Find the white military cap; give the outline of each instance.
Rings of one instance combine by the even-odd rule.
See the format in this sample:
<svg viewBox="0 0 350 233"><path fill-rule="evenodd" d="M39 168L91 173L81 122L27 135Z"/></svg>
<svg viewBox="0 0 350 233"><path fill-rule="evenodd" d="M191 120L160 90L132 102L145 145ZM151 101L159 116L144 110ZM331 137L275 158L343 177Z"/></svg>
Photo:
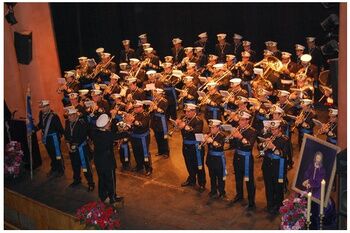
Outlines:
<svg viewBox="0 0 350 233"><path fill-rule="evenodd" d="M217 35L218 39L225 39L226 38L226 34L222 33L218 34Z"/></svg>
<svg viewBox="0 0 350 233"><path fill-rule="evenodd" d="M266 41L265 44L267 46L271 46L272 47L277 46L277 42L273 41Z"/></svg>
<svg viewBox="0 0 350 233"><path fill-rule="evenodd" d="M109 53L102 53L102 56L105 57L110 57L111 54Z"/></svg>
<svg viewBox="0 0 350 233"><path fill-rule="evenodd" d="M237 101L236 99L235 104L242 103L248 103L249 102L247 98L242 96L237 96Z"/></svg>
<svg viewBox="0 0 350 233"><path fill-rule="evenodd" d="M270 94L270 92L263 88L260 88L258 91L258 95L266 95Z"/></svg>
<svg viewBox="0 0 350 233"><path fill-rule="evenodd" d="M91 91L91 96L96 96L102 94L102 91L100 90L94 89L92 90Z"/></svg>
<svg viewBox="0 0 350 233"><path fill-rule="evenodd" d="M284 112L284 110L277 105L274 105L272 106L270 111L273 113L278 113L283 114Z"/></svg>
<svg viewBox="0 0 350 233"><path fill-rule="evenodd" d="M150 47L152 45L149 43L145 43L143 44L142 45L143 49L146 49Z"/></svg>
<svg viewBox="0 0 350 233"><path fill-rule="evenodd" d="M125 80L129 83L133 83L137 81L137 78L133 77L130 77Z"/></svg>
<svg viewBox="0 0 350 233"><path fill-rule="evenodd" d="M291 93L285 90L278 90L278 96L289 96L290 94Z"/></svg>
<svg viewBox="0 0 350 233"><path fill-rule="evenodd" d="M294 82L294 80L282 79L281 80L281 84L290 85L292 85Z"/></svg>
<svg viewBox="0 0 350 233"><path fill-rule="evenodd" d="M193 47L185 47L184 50L186 54L193 51Z"/></svg>
<svg viewBox="0 0 350 233"><path fill-rule="evenodd" d="M163 94L164 92L164 90L160 88L156 88L155 91L155 92L159 94Z"/></svg>
<svg viewBox="0 0 350 233"><path fill-rule="evenodd" d="M68 94L68 95L70 99L74 99L78 97L78 93L72 93Z"/></svg>
<svg viewBox="0 0 350 233"><path fill-rule="evenodd" d="M179 38L174 38L173 40L172 38L172 43L175 44L183 43L181 42L183 41Z"/></svg>
<svg viewBox="0 0 350 233"><path fill-rule="evenodd" d="M217 60L218 58L219 57L213 54L209 54L208 58L210 59L208 60Z"/></svg>
<svg viewBox="0 0 350 233"><path fill-rule="evenodd" d="M142 34L137 37L140 39L142 39L147 38L147 34L145 33L146 34Z"/></svg>
<svg viewBox="0 0 350 233"><path fill-rule="evenodd" d="M304 46L299 44L295 44L295 48L296 50L300 50L304 51L305 47Z"/></svg>
<svg viewBox="0 0 350 233"><path fill-rule="evenodd" d="M210 87L216 87L217 85L218 84L214 81L211 81L207 83L207 86Z"/></svg>
<svg viewBox="0 0 350 233"><path fill-rule="evenodd" d="M281 124L281 120L264 120L263 123L264 127L267 128L278 128Z"/></svg>
<svg viewBox="0 0 350 233"><path fill-rule="evenodd" d="M269 50L266 50L265 48L264 52L264 56L272 56L273 54L274 53Z"/></svg>
<svg viewBox="0 0 350 233"><path fill-rule="evenodd" d="M134 105L136 107L143 106L143 101L139 100L135 100Z"/></svg>
<svg viewBox="0 0 350 233"><path fill-rule="evenodd" d="M248 102L252 105L259 105L260 103L260 101L258 99L254 98L248 98Z"/></svg>
<svg viewBox="0 0 350 233"><path fill-rule="evenodd" d="M248 119L250 119L252 117L251 114L250 114L246 111L242 110L244 111L240 111L238 115L239 115L239 118Z"/></svg>
<svg viewBox="0 0 350 233"><path fill-rule="evenodd" d="M301 104L304 105L309 105L313 103L314 102L310 99L301 99Z"/></svg>
<svg viewBox="0 0 350 233"><path fill-rule="evenodd" d="M194 68L196 65L197 64L193 62L189 62L188 64L187 62L187 68Z"/></svg>
<svg viewBox="0 0 350 233"><path fill-rule="evenodd" d="M309 42L314 42L316 38L314 37L306 37L306 41Z"/></svg>
<svg viewBox="0 0 350 233"><path fill-rule="evenodd" d="M242 45L245 46L250 46L251 44L251 42L249 41L242 41Z"/></svg>
<svg viewBox="0 0 350 233"><path fill-rule="evenodd" d="M254 73L254 74L262 76L263 74L263 69L259 68L255 68L253 69Z"/></svg>
<svg viewBox="0 0 350 233"><path fill-rule="evenodd" d="M140 60L136 58L131 58L130 61L131 64L136 64L140 62Z"/></svg>
<svg viewBox="0 0 350 233"><path fill-rule="evenodd" d="M306 63L311 61L312 57L312 56L308 54L305 54L301 56L300 59L301 61Z"/></svg>
<svg viewBox="0 0 350 233"><path fill-rule="evenodd" d="M39 107L44 107L49 105L50 104L49 100L41 100L39 103Z"/></svg>
<svg viewBox="0 0 350 233"><path fill-rule="evenodd" d="M286 52L282 52L282 58L290 58L291 57L291 53Z"/></svg>
<svg viewBox="0 0 350 233"><path fill-rule="evenodd" d="M232 78L234 79L230 79L230 83L234 84L235 85L239 85L242 81L242 79L238 78Z"/></svg>
<svg viewBox="0 0 350 233"><path fill-rule="evenodd" d="M245 51L244 50L241 54L242 57L250 57L251 56L249 52Z"/></svg>
<svg viewBox="0 0 350 233"><path fill-rule="evenodd" d="M338 114L338 109L330 108L329 109L329 115L332 116L337 116Z"/></svg>
<svg viewBox="0 0 350 233"><path fill-rule="evenodd" d="M173 60L173 56L165 56L164 58L166 62L169 62Z"/></svg>
<svg viewBox="0 0 350 233"><path fill-rule="evenodd" d="M209 127L220 126L222 124L221 120L213 119L209 119L209 126L208 124Z"/></svg>
<svg viewBox="0 0 350 233"><path fill-rule="evenodd" d="M177 77L180 78L181 78L183 74L181 70L173 70L172 73L172 75Z"/></svg>
<svg viewBox="0 0 350 233"><path fill-rule="evenodd" d="M191 76L186 76L183 78L183 82L188 82L193 80L193 77Z"/></svg>
<svg viewBox="0 0 350 233"><path fill-rule="evenodd" d="M226 58L231 59L229 60L233 60L235 57L235 55L231 54L226 54Z"/></svg>
<svg viewBox="0 0 350 233"><path fill-rule="evenodd" d="M113 73L110 75L110 79L116 79L116 80L120 79L120 78L117 74Z"/></svg>
<svg viewBox="0 0 350 233"><path fill-rule="evenodd" d="M130 44L130 40L123 40L122 43L124 45L126 45Z"/></svg>
<svg viewBox="0 0 350 233"><path fill-rule="evenodd" d="M88 94L89 90L87 89L81 89L78 91L81 96Z"/></svg>
<svg viewBox="0 0 350 233"><path fill-rule="evenodd" d="M241 35L234 33L233 39L239 39L239 40L243 38Z"/></svg>
<svg viewBox="0 0 350 233"><path fill-rule="evenodd" d="M150 47L143 50L147 53L152 53L154 49L151 47Z"/></svg>
<svg viewBox="0 0 350 233"><path fill-rule="evenodd" d="M202 32L204 33L201 33L197 36L200 38L204 38L208 37L207 32Z"/></svg>
<svg viewBox="0 0 350 233"><path fill-rule="evenodd" d="M218 63L214 65L213 64L213 68L218 69L222 69L224 66L224 64L222 63Z"/></svg>
<svg viewBox="0 0 350 233"><path fill-rule="evenodd" d="M196 110L197 106L197 105L190 103L186 103L185 106L184 110L187 111Z"/></svg>
<svg viewBox="0 0 350 233"><path fill-rule="evenodd" d="M164 68L168 68L172 66L172 63L166 62L164 62L164 64L163 62L161 66Z"/></svg>
<svg viewBox="0 0 350 233"><path fill-rule="evenodd" d="M155 70L148 70L146 73L146 75L153 75L157 73Z"/></svg>
<svg viewBox="0 0 350 233"><path fill-rule="evenodd" d="M121 95L117 93L113 93L115 94L111 94L112 99L122 98L121 97Z"/></svg>
<svg viewBox="0 0 350 233"><path fill-rule="evenodd" d="M87 60L88 58L86 56L82 56L77 59L79 60Z"/></svg>
<svg viewBox="0 0 350 233"><path fill-rule="evenodd" d="M75 114L79 111L74 107L72 106L67 108L66 107L67 113L68 115Z"/></svg>
<svg viewBox="0 0 350 233"><path fill-rule="evenodd" d="M100 115L96 121L96 125L98 128L102 128L106 126L110 120L109 116L107 114L104 114Z"/></svg>
<svg viewBox="0 0 350 233"><path fill-rule="evenodd" d="M69 77L73 77L75 74L75 72L73 71L65 71L65 78Z"/></svg>
<svg viewBox="0 0 350 233"><path fill-rule="evenodd" d="M103 53L104 52L104 48L102 47L96 49L96 53Z"/></svg>

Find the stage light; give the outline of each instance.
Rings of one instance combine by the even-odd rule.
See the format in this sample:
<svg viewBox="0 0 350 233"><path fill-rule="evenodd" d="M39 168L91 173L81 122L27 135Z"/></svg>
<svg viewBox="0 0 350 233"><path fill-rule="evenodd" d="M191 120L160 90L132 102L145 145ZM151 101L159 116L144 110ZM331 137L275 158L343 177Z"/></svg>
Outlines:
<svg viewBox="0 0 350 233"><path fill-rule="evenodd" d="M339 19L337 15L336 14L332 14L330 15L324 20L320 23L320 24L324 31L328 32L338 28L339 24Z"/></svg>
<svg viewBox="0 0 350 233"><path fill-rule="evenodd" d="M339 45L337 41L336 40L332 40L330 41L324 45L320 47L321 49L322 54L326 56L330 56L334 55L339 52Z"/></svg>
<svg viewBox="0 0 350 233"><path fill-rule="evenodd" d="M17 3L6 3L6 4L8 8L8 12L5 16L6 19L9 24L13 25L17 23L17 21L14 14L14 10L13 9L16 4Z"/></svg>

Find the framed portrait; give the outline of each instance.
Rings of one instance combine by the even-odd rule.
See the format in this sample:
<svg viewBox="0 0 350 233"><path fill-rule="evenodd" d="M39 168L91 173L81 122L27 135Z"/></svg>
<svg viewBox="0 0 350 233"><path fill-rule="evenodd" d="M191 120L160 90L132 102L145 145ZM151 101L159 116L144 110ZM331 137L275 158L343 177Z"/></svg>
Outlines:
<svg viewBox="0 0 350 233"><path fill-rule="evenodd" d="M320 205L321 186L321 182L323 178L326 181L325 192L325 201L324 206L327 206L333 184L334 179L336 170L336 158L337 154L341 151L340 147L327 142L323 140L308 134L304 134L304 136L300 152L300 158L298 168L294 180L292 187L293 190L301 194L305 194L308 192L312 192L312 200Z"/></svg>

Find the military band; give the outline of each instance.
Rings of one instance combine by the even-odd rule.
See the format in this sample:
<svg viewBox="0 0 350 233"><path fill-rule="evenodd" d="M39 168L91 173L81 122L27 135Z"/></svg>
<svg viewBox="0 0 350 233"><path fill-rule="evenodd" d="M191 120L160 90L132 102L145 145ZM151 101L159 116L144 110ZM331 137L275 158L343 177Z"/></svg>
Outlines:
<svg viewBox="0 0 350 233"><path fill-rule="evenodd" d="M225 181L230 178L226 168L226 150L233 150L233 164L236 189L233 199L229 202L230 206L244 199L244 183L246 187L248 200L247 210L255 210L255 177L254 164L256 159L262 159L262 168L265 187L267 210L275 215L282 202L287 180L287 171L293 167L293 147L292 143L293 131L298 135L298 144L301 145L305 133L321 137L333 144L337 144L337 117L338 111L332 97L332 88L317 78L324 65L314 38L307 38L308 49L299 44L295 44L295 57L289 52L279 50L275 41L267 41L263 59L259 61L258 54L253 50L254 44L235 32L232 45L226 41L226 34L221 33L217 35L218 42L213 50L209 47L208 33L202 32L193 46L183 47L181 38L173 38L170 55L161 60L145 34L140 35L138 48L134 50L130 40L122 40L123 49L120 53L117 68L114 55L107 53L101 48L96 49L99 59L97 65L93 58L80 57L78 66L72 71L65 72L65 83L59 88L58 93L62 94L67 117L65 136L72 164L74 176L73 187L80 183L80 170L82 167L91 192L94 188L90 154L94 147L94 160L99 180L99 198L104 201L108 196L112 204L117 198L115 184L115 156L119 156L122 166L122 171L135 171L150 177L153 172L152 159L149 146L151 142L157 144L157 155L167 159L171 153L170 144L174 132L178 137L182 136L182 152L188 175L182 186L199 186L198 190L204 193L206 184L205 163L208 169L210 180L210 198L226 198ZM39 128L43 131L46 141L45 145L52 161L51 170L63 173L63 159L60 148L60 137L64 132L58 117L50 110L41 112ZM315 107L317 103L329 108L329 120L325 123L318 121ZM52 117L51 126L47 126L47 121ZM228 135L224 129L230 125ZM260 153L254 155L256 147ZM130 169L135 160L135 168Z"/></svg>

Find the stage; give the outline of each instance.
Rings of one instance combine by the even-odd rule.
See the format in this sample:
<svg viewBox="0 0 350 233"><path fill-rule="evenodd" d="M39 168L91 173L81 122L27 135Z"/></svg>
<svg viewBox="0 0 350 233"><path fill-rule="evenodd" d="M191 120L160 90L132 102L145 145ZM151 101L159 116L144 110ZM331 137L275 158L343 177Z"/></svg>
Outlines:
<svg viewBox="0 0 350 233"><path fill-rule="evenodd" d="M244 202L236 204L232 207L227 207L227 202L219 199L210 200L208 194L210 185L208 173L206 167L207 183L205 192L199 193L196 188L179 186L188 177L181 151L181 136L179 132L175 132L170 140L170 157L166 159L153 155L157 154L154 136L151 137L150 151L153 159L153 174L149 177L131 172L122 172L118 156L117 159L118 164L117 175L117 194L125 197L124 207L118 206L123 229L231 229L235 230L242 229L265 229L278 230L280 222L280 215L273 217L265 211L266 204L264 186L261 169L262 160L255 159L256 210L248 212L244 209L247 203L246 190ZM94 168L94 179L96 187L92 193L88 193L86 182L82 175L82 185L75 188L67 187L72 181L72 171L66 147L62 145L66 169L65 176L58 178L47 178L46 174L49 170L49 159L43 145L39 143L40 150L42 155L43 165L35 170L32 182L28 170L24 177L13 183L5 182L5 187L54 208L69 214L74 215L77 208L91 201L98 200L97 190L97 175ZM235 194L235 186L232 162L233 158L232 151L227 151L226 155L228 174L226 182L226 192L229 199L233 198ZM297 136L293 133L294 168L288 172L289 186L290 188L298 163L299 151L296 145ZM319 114L320 121L324 121L324 114ZM254 155L258 154L255 148ZM135 164L132 158L131 165ZM290 194L290 189L286 195Z"/></svg>

